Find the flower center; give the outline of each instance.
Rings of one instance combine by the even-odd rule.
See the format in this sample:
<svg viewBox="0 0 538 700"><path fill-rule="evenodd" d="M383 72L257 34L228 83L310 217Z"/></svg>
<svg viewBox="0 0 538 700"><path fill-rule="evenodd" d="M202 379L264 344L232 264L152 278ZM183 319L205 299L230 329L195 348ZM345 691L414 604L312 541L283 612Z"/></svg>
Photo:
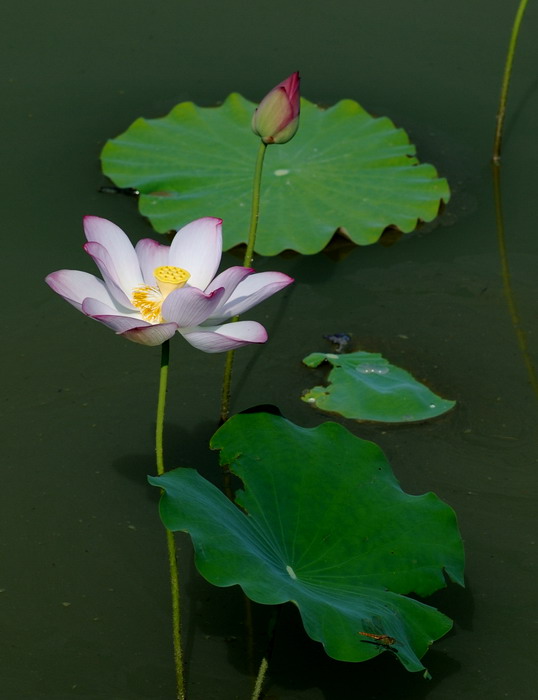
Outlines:
<svg viewBox="0 0 538 700"><path fill-rule="evenodd" d="M136 287L133 291L131 302L135 308L139 310L144 320L153 323L158 323L163 321L161 310L162 304L168 295L176 289L182 288L187 282L190 277L190 273L184 269L174 266L161 266L152 271L157 282L157 287L146 285Z"/></svg>

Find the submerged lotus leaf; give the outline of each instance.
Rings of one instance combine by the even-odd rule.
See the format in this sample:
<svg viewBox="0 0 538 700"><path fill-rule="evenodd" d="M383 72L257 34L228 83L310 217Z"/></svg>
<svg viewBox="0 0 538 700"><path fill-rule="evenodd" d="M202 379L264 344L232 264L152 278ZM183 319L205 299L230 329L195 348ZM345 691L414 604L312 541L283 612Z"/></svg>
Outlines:
<svg viewBox="0 0 538 700"><path fill-rule="evenodd" d="M437 610L404 595L413 592L424 597L445 585L445 575L461 584L463 580L463 549L453 510L431 493L414 497L402 491L378 445L355 437L342 426L329 422L313 429L304 429L274 414L238 414L225 423L212 438L211 447L221 450L220 461L242 480L244 489L236 493L237 506L194 470L180 468L149 480L164 491L160 505L161 518L168 530L189 532L194 544L197 568L208 581L218 586L240 585L249 598L262 604L278 604L291 601L298 607L307 634L323 644L328 655L342 661L364 661L389 648L359 633L387 635L391 651L409 671L425 669L420 660L432 642L450 630L452 622Z"/></svg>
<svg viewBox="0 0 538 700"><path fill-rule="evenodd" d="M449 201L447 181L438 177L434 166L419 163L406 133L385 117L373 118L357 102L345 99L328 109L321 109L304 98L301 102L301 124L293 140L286 144L267 147L262 185L261 209L255 250L262 255L275 255L287 248L309 255L322 250L338 228L342 228L353 242L364 245L376 242L386 227L393 226L405 233L415 230L418 220L431 221L437 214L441 200ZM178 228L190 221L205 216L216 216L224 219L224 249L247 242L253 172L258 145L249 125L256 105L233 92L219 108L200 107L190 102L179 103L165 118L136 120L123 134L107 142L101 155L103 171L118 187L136 189L140 192L139 208L159 233Z"/></svg>
<svg viewBox="0 0 538 700"><path fill-rule="evenodd" d="M316 367L325 361L329 362L333 367L328 377L329 386L316 386L302 395L302 400L323 411L334 413L356 420L395 423L423 421L441 415L454 407L455 402L441 398L406 371L391 364L379 354L359 351L347 354L313 353L302 360L309 367Z"/></svg>

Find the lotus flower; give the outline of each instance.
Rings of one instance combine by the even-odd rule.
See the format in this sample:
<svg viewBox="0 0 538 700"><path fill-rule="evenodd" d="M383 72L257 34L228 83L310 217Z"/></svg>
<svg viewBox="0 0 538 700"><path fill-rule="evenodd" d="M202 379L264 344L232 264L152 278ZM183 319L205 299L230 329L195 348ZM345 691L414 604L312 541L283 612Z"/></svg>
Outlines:
<svg viewBox="0 0 538 700"><path fill-rule="evenodd" d="M252 120L252 130L261 137L263 142L267 144L282 144L288 142L295 134L298 128L300 108L299 73L295 72L271 90L262 100L255 111Z"/></svg>
<svg viewBox="0 0 538 700"><path fill-rule="evenodd" d="M88 215L84 220L84 229L87 241L84 248L98 266L103 280L85 272L74 270L59 270L47 276L46 281L53 290L86 315L106 325L118 334L138 343L151 346L161 344L178 332L193 346L209 353L228 351L248 344L266 342L267 334L263 326L253 321L225 322L230 318L247 310L292 282L292 278L278 272L255 273L251 268L235 266L215 275L221 259L222 245L221 219L203 218L190 223L178 231L170 247L149 239L142 239L134 249L125 233L111 221Z"/></svg>

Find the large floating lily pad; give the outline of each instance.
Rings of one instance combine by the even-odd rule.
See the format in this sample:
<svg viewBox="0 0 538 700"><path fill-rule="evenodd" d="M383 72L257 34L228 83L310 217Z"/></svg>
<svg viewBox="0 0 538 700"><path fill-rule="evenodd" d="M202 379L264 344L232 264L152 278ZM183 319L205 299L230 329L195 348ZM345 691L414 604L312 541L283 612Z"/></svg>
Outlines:
<svg viewBox="0 0 538 700"><path fill-rule="evenodd" d="M245 489L235 494L242 511L193 469L177 469L149 481L165 490L160 505L161 518L169 530L189 532L194 544L197 568L206 579L219 587L239 584L251 599L263 604L296 603L309 637L322 643L330 657L346 661L365 661L389 647L408 670L417 671L425 668L420 660L432 642L450 630L451 621L435 609L404 595L413 592L425 596L445 585L445 573L456 582L463 582L463 550L453 510L431 493L413 497L402 492L381 450L373 443L359 439L337 424L328 422L314 429L304 429L276 415L258 413L234 416L221 427L211 441L212 448L221 450L220 458L242 481ZM388 647L376 644L360 632L391 637Z"/></svg>
<svg viewBox="0 0 538 700"><path fill-rule="evenodd" d="M265 255L274 255L287 248L309 255L323 249L338 228L343 227L353 242L364 245L376 242L386 227L393 226L404 232L412 232L418 220L431 221L437 214L441 200L450 199L446 180L438 178L435 167L417 162L414 147L403 130L396 128L388 118L373 118L355 101L345 99L325 111L302 99L300 130L289 144L268 147L262 186L262 203L255 251ZM102 153L103 171L117 186L135 188L140 192L139 208L159 233L175 229L196 218L210 215L224 219L224 246L228 249L247 240L253 172L258 140L251 131L250 120L256 105L234 92L218 108L202 108L190 102L179 103L166 117L158 119L138 119L121 135L106 144Z"/></svg>
<svg viewBox="0 0 538 700"><path fill-rule="evenodd" d="M328 377L329 386L315 386L301 397L304 401L321 410L357 420L395 423L423 421L441 415L454 407L455 402L441 398L406 371L391 364L379 354L359 351L347 354L313 353L302 360L309 367L316 367L326 360L333 368Z"/></svg>

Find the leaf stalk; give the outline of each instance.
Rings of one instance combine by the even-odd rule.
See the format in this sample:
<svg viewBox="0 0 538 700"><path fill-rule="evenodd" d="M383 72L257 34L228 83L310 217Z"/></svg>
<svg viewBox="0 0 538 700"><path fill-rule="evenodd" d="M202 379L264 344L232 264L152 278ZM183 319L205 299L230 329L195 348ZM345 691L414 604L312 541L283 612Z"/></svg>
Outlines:
<svg viewBox="0 0 538 700"><path fill-rule="evenodd" d="M527 5L528 0L521 0L515 17L508 49L503 76L501 92L496 120L496 126L493 153L492 159L494 163L499 163L501 156L502 136L505 116L508 92L512 69L513 61L518 39L521 22Z"/></svg>

